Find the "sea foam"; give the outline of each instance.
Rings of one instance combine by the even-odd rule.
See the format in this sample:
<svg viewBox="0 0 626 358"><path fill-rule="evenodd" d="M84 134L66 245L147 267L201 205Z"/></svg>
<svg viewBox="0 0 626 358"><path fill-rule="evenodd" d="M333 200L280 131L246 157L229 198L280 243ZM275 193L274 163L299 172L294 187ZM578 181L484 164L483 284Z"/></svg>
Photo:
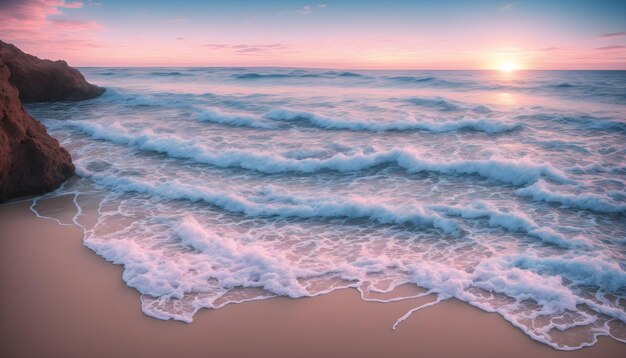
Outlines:
<svg viewBox="0 0 626 358"><path fill-rule="evenodd" d="M527 158L513 159L498 158L487 159L439 161L423 157L417 150L406 148L367 153L344 154L340 153L325 159L314 158L294 159L271 153L252 152L240 150L210 151L192 141L175 137L159 135L147 129L139 133L131 134L125 133L121 126L112 124L108 126L95 125L78 122L70 122L63 124L79 129L97 139L102 139L143 149L163 153L176 158L186 158L219 167L238 167L266 173L279 173L294 172L311 173L322 170L331 170L342 172L364 170L384 164L396 164L410 173L428 171L446 174L472 174L514 185L524 185L531 184L543 177L562 183L573 183L563 173L546 163L536 163Z"/></svg>
<svg viewBox="0 0 626 358"><path fill-rule="evenodd" d="M593 345L602 334L626 342L624 248L626 229L623 220L626 195L626 171L624 165L624 73L523 71L512 77L486 71L387 71L256 68L88 68L83 71L90 81L108 88L103 97L81 102L28 104L28 109L70 153L79 174L54 192L32 199L31 210L41 217L52 217L58 224L82 227L85 246L109 261L123 266L123 280L141 294L142 311L151 317L191 322L199 309L219 309L225 305L278 296L309 297L344 288L358 288L363 299L383 303L422 297L428 302L408 309L389 328L403 331L414 313L452 298L499 315L533 339L564 351ZM53 213L45 199L68 195L76 207L75 213ZM402 295L401 284L423 288L420 294ZM384 293L385 298L372 298L374 292Z"/></svg>
<svg viewBox="0 0 626 358"><path fill-rule="evenodd" d="M535 200L540 200L548 202L559 203L569 207L591 210L606 213L626 213L626 204L618 203L602 195L588 193L576 194L560 193L552 190L544 183L539 181L530 186L515 190L517 195L532 197Z"/></svg>
<svg viewBox="0 0 626 358"><path fill-rule="evenodd" d="M480 131L493 134L507 132L521 127L521 123L509 123L502 121L487 119L478 119L464 118L456 120L432 121L434 120L418 120L409 118L401 120L364 120L342 119L321 116L311 112L297 111L286 109L274 109L265 114L265 118L282 121L305 121L316 127L331 129L344 129L356 131L369 130L369 131L414 130L424 130L434 132L446 132L460 130L469 130Z"/></svg>

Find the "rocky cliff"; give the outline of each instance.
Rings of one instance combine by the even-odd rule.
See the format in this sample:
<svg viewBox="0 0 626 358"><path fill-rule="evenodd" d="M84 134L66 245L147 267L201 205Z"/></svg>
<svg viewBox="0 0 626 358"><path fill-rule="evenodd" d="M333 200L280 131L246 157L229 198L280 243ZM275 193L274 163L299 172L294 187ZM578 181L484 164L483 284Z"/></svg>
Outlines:
<svg viewBox="0 0 626 358"><path fill-rule="evenodd" d="M43 60L23 52L14 45L0 41L0 58L8 68L10 72L9 82L18 89L20 99L24 102L76 101L97 97L106 91L102 88L88 83L79 71L71 67L64 61L57 61Z"/></svg>
<svg viewBox="0 0 626 358"><path fill-rule="evenodd" d="M75 172L69 153L60 146L59 142L48 134L44 126L28 114L20 99L31 102L41 101L81 100L96 97L105 90L88 83L80 73L62 61L41 60L33 56L25 54L14 46L0 41L0 201L19 196L42 194L55 189Z"/></svg>

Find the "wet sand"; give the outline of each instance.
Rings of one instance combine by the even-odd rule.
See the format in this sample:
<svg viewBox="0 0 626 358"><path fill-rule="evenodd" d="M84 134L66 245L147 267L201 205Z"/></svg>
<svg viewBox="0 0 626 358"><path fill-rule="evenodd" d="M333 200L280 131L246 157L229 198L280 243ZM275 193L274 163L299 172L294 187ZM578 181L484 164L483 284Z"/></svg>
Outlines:
<svg viewBox="0 0 626 358"><path fill-rule="evenodd" d="M361 301L357 290L347 289L312 298L298 299L278 298L226 306L217 310L204 310L198 313L191 324L172 321L162 321L145 316L141 311L139 293L122 282L122 268L107 262L81 244L82 233L77 227L59 225L51 220L39 219L29 210L27 201L0 205L0 357L319 357L555 357L613 357L626 356L626 345L607 337L601 337L595 346L571 352L557 351L530 338L496 314L486 313L457 300L449 300L415 313L395 331L391 330L392 323L410 309L433 299L429 297L386 304ZM53 205L61 205L57 210L70 210L70 201L62 200Z"/></svg>

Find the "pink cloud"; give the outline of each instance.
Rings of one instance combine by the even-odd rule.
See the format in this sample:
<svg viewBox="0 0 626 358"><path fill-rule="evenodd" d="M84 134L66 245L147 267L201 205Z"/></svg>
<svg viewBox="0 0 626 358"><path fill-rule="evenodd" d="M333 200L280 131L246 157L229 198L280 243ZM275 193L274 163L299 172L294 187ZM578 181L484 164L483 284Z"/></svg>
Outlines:
<svg viewBox="0 0 626 358"><path fill-rule="evenodd" d="M606 33L599 36L601 38L614 38L619 37L626 36L626 32L617 32L613 33Z"/></svg>
<svg viewBox="0 0 626 358"><path fill-rule="evenodd" d="M46 22L48 16L52 15L61 14L63 8L69 8L73 9L82 8L82 2L67 2L60 0L4 0L0 2L0 31L7 29L13 30L18 29L24 29L28 26L39 26Z"/></svg>
<svg viewBox="0 0 626 358"><path fill-rule="evenodd" d="M53 27L57 31L76 31L93 30L101 28L101 24L95 21L89 21L77 20L65 18L55 18L49 18L49 26Z"/></svg>
<svg viewBox="0 0 626 358"><path fill-rule="evenodd" d="M614 45L610 46L606 46L595 48L598 50L617 50L626 49L626 46L617 45Z"/></svg>
<svg viewBox="0 0 626 358"><path fill-rule="evenodd" d="M233 54L238 55L261 55L273 53L273 52L287 50L291 48L291 46L283 44L278 43L264 44L225 44L220 43L216 44L205 44L201 47L207 47L213 50L218 51L227 51Z"/></svg>
<svg viewBox="0 0 626 358"><path fill-rule="evenodd" d="M68 8L72 8L76 9L77 8L81 8L83 7L83 3L79 1L76 1L72 2L64 2L64 4L60 7Z"/></svg>
<svg viewBox="0 0 626 358"><path fill-rule="evenodd" d="M68 9L79 9L83 8L83 3L79 1L47 0L1 0L0 5L0 37L5 41L14 43L27 52L31 52L47 58L58 58L65 57L68 52L78 52L82 49L94 47L92 39L95 31L103 27L95 21L87 21L69 17L63 10Z"/></svg>

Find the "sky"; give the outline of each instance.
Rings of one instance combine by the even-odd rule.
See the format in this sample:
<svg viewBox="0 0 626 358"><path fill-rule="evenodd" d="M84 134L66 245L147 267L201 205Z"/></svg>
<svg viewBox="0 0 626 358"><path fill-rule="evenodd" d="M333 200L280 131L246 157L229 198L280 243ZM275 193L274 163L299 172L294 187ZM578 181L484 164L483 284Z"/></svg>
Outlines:
<svg viewBox="0 0 626 358"><path fill-rule="evenodd" d="M301 1L232 1L16 0L0 0L0 39L42 58L63 59L74 66L235 66L382 69L626 69L626 0L557 1L543 0L493 1L489 0L439 1L350 0L313 2Z"/></svg>

